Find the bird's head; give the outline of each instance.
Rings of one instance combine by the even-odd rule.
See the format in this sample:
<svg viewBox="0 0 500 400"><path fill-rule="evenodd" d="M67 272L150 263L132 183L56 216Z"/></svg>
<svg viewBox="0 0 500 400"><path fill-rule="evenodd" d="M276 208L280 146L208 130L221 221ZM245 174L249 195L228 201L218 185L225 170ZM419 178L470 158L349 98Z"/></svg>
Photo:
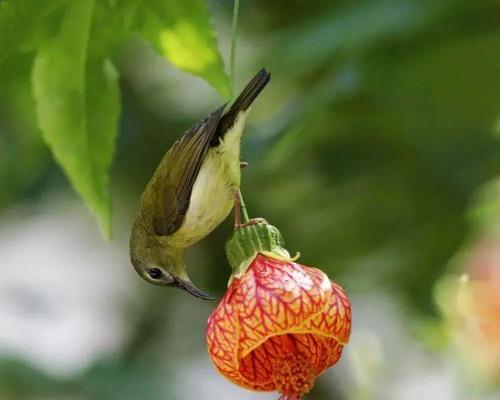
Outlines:
<svg viewBox="0 0 500 400"><path fill-rule="evenodd" d="M157 286L170 287L175 287L186 291L195 297L212 301L213 297L197 288L191 281L187 274L186 269L183 250L169 248L158 243L151 242L145 243L141 240L131 240L131 263L138 274L146 281Z"/></svg>

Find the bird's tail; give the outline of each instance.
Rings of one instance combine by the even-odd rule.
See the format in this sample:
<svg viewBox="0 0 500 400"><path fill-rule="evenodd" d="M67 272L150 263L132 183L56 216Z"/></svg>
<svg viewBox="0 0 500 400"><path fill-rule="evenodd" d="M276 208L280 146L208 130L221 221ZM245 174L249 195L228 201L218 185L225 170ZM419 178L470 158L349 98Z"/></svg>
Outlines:
<svg viewBox="0 0 500 400"><path fill-rule="evenodd" d="M237 113L241 111L247 110L253 102L270 80L271 76L263 67L252 79L245 87L240 94L232 104L230 108L229 113L233 111Z"/></svg>
<svg viewBox="0 0 500 400"><path fill-rule="evenodd" d="M239 113L248 109L256 98L271 79L271 74L262 68L250 81L231 105L228 110L221 119L217 129L216 137L221 137L227 132L234 123Z"/></svg>

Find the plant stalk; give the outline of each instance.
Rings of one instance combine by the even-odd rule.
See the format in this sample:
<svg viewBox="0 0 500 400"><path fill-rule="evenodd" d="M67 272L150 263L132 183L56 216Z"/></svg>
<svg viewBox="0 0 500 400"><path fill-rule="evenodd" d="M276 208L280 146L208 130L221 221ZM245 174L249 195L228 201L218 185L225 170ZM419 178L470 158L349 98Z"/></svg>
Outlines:
<svg viewBox="0 0 500 400"><path fill-rule="evenodd" d="M234 86L235 80L236 58L237 36L238 23L239 7L239 0L234 0L233 12L232 25L231 50L230 55L230 75L231 95L231 99L234 100L235 91Z"/></svg>

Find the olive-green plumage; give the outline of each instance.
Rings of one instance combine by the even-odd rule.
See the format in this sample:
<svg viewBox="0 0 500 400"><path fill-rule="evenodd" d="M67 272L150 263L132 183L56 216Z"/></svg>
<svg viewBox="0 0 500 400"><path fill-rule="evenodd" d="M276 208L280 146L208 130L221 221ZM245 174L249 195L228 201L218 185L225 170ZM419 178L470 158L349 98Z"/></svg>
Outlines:
<svg viewBox="0 0 500 400"><path fill-rule="evenodd" d="M141 277L156 285L180 287L201 298L210 298L192 284L186 272L184 257L185 249L208 235L225 219L232 209L234 196L240 186L240 140L251 104L269 81L271 75L263 69L252 79L230 107L223 106L196 124L181 137L164 156L144 191L141 201L140 208L133 227L130 243L130 252L132 264Z"/></svg>

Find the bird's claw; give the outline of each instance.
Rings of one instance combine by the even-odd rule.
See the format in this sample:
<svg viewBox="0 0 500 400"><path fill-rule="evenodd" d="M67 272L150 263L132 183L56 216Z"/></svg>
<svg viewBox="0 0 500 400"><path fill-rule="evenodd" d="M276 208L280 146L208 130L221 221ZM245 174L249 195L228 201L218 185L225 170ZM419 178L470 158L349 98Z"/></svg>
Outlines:
<svg viewBox="0 0 500 400"><path fill-rule="evenodd" d="M259 218L254 218L250 219L247 223L241 224L243 223L235 224L234 229L238 229L254 225L263 223L267 223L267 221L263 218L257 217Z"/></svg>

